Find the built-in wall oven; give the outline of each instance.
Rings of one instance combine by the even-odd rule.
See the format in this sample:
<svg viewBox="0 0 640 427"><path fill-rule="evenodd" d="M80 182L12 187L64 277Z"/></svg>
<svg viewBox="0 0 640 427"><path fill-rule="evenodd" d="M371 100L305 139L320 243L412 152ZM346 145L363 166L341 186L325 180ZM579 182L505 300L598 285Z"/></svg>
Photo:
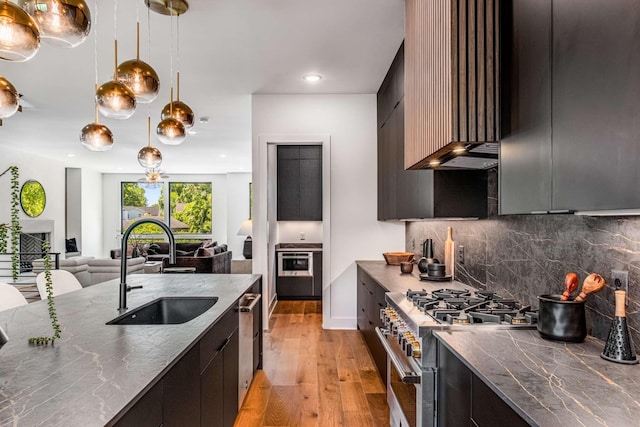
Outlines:
<svg viewBox="0 0 640 427"><path fill-rule="evenodd" d="M277 273L279 277L294 276L302 276L313 277L313 252L277 252Z"/></svg>

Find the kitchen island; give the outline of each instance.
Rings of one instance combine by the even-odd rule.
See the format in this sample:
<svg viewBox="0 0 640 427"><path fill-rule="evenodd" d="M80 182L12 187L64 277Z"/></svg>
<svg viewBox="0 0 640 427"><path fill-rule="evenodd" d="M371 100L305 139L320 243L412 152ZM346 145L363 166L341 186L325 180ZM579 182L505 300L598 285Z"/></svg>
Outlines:
<svg viewBox="0 0 640 427"><path fill-rule="evenodd" d="M599 358L605 343L590 336L582 343L563 343L542 339L536 330L484 330L476 329L465 331L434 332L443 347L452 353L470 370L470 374L480 380L502 399L505 403L529 424L544 426L640 426L640 365L628 365L612 363ZM495 407L486 408L474 404L473 397L470 406L459 405L458 411L470 409L470 417L481 416L484 408L496 417ZM456 399L467 399L456 389ZM471 383L477 386L485 387L472 379Z"/></svg>
<svg viewBox="0 0 640 427"><path fill-rule="evenodd" d="M246 292L259 285L262 276L256 275L131 275L127 279L130 286L142 285L143 289L136 289L128 293L128 306L130 310L160 297L171 296L209 296L218 298L217 303L203 314L186 323L170 325L105 325L117 316L119 280L113 280L56 297L55 302L63 336L52 345L36 346L28 344L28 337L52 334L46 301L38 302L14 309L0 312L0 323L11 340L0 350L0 426L29 426L36 425L59 426L98 426L115 424L141 399L159 388L158 384L175 365L200 346L200 341L209 336L214 324L225 315L234 311L239 298ZM199 360L201 364L205 353L204 346Z"/></svg>

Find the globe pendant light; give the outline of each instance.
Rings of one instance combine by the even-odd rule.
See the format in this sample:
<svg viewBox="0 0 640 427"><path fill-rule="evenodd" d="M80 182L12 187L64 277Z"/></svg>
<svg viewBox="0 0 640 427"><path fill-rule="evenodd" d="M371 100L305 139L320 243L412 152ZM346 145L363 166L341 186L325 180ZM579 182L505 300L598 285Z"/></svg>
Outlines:
<svg viewBox="0 0 640 427"><path fill-rule="evenodd" d="M71 48L78 46L85 41L89 34L91 25L91 20L90 11L84 0L20 0L20 4L35 20L40 30L42 40L47 44L60 47Z"/></svg>
<svg viewBox="0 0 640 427"><path fill-rule="evenodd" d="M173 112L171 106L170 108L170 115L159 123L157 127L157 134L160 141L161 142L166 145L179 145L186 139L186 132L185 127L181 121L173 117ZM170 89L170 106L173 104L173 88Z"/></svg>
<svg viewBox="0 0 640 427"><path fill-rule="evenodd" d="M137 104L134 92L124 84L118 81L117 60L117 40L114 40L115 48L115 55L114 80L108 82L100 86L96 92L96 98L100 113L106 117L118 119L126 119L132 116L135 112Z"/></svg>
<svg viewBox="0 0 640 427"><path fill-rule="evenodd" d="M179 120L183 124L186 129L193 128L195 117L193 110L185 103L180 101L180 76L178 71L177 76L177 100L166 105L161 112L161 116L163 120L170 117Z"/></svg>
<svg viewBox="0 0 640 427"><path fill-rule="evenodd" d="M149 103L155 100L159 93L159 77L155 70L148 64L140 60L140 51L139 47L140 37L140 25L138 21L137 26L137 42L136 59L125 61L117 67L117 80L130 88L136 96L137 102L142 103Z"/></svg>
<svg viewBox="0 0 640 427"><path fill-rule="evenodd" d="M80 140L85 148L91 151L102 152L109 151L113 145L113 135L110 129L106 126L100 123L99 122L98 107L96 102L95 111L95 122L88 124L81 129Z"/></svg>
<svg viewBox="0 0 640 427"><path fill-rule="evenodd" d="M40 32L36 23L30 15L18 6L5 0L0 5L0 59L7 61L18 62L23 62L32 58L37 52L40 46Z"/></svg>
<svg viewBox="0 0 640 427"><path fill-rule="evenodd" d="M15 88L4 76L0 76L0 126L2 123L2 119L8 118L15 114L19 109L19 94Z"/></svg>
<svg viewBox="0 0 640 427"><path fill-rule="evenodd" d="M148 120L148 145L140 150L138 154L138 161L141 166L146 169L157 169L161 165L162 161L162 156L160 151L156 148L151 145L151 118L149 115Z"/></svg>

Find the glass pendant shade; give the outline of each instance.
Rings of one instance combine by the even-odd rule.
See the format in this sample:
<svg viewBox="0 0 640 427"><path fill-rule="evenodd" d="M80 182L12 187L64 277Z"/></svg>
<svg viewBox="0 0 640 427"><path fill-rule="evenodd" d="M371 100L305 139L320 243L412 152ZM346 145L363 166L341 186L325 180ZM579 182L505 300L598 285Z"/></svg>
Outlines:
<svg viewBox="0 0 640 427"><path fill-rule="evenodd" d="M96 100L100 112L104 117L119 119L126 119L132 116L135 112L137 104L135 94L124 84L117 81L110 81L101 85L96 92Z"/></svg>
<svg viewBox="0 0 640 427"><path fill-rule="evenodd" d="M163 120L167 118L171 117L178 120L183 124L186 129L192 128L195 120L195 116L193 111L188 105L183 102L179 101L173 101L175 102L166 105L161 112L161 116Z"/></svg>
<svg viewBox="0 0 640 427"><path fill-rule="evenodd" d="M157 168L161 165L162 161L162 157L161 153L157 148L150 146L146 146L141 149L138 154L138 161L140 165L144 168Z"/></svg>
<svg viewBox="0 0 640 427"><path fill-rule="evenodd" d="M90 11L84 0L20 0L20 4L35 20L40 30L42 41L47 44L60 47L71 48L75 47L85 41L89 34L91 25L91 20Z"/></svg>
<svg viewBox="0 0 640 427"><path fill-rule="evenodd" d="M118 68L118 81L126 85L135 95L137 102L142 103L149 103L155 100L158 95L160 86L158 76L154 69L149 65L142 61L134 59L122 63Z"/></svg>
<svg viewBox="0 0 640 427"><path fill-rule="evenodd" d="M96 100L100 113L106 117L117 119L126 119L132 116L135 112L137 105L135 94L128 86L118 81L117 60L117 40L114 40L114 80L107 82L96 89Z"/></svg>
<svg viewBox="0 0 640 427"><path fill-rule="evenodd" d="M165 118L158 124L156 131L160 142L166 145L179 145L186 139L186 131L185 127L181 121L173 117L173 112L171 108L173 104L173 88L170 89L170 104L169 102L170 109L169 116Z"/></svg>
<svg viewBox="0 0 640 427"><path fill-rule="evenodd" d="M23 62L32 58L37 52L40 46L40 32L36 23L30 15L18 6L5 0L0 3L0 59L15 62Z"/></svg>
<svg viewBox="0 0 640 427"><path fill-rule="evenodd" d="M109 151L113 145L113 135L110 129L106 126L98 122L94 122L83 127L80 137L80 141L85 148L91 151L102 152Z"/></svg>
<svg viewBox="0 0 640 427"><path fill-rule="evenodd" d="M161 165L162 161L161 151L151 145L151 117L148 117L148 127L147 131L148 141L148 145L140 150L138 154L138 161L141 166L146 169L157 169Z"/></svg>
<svg viewBox="0 0 640 427"><path fill-rule="evenodd" d="M136 96L137 102L142 103L149 103L155 100L159 93L160 85L158 74L150 65L139 59L139 23L137 23L137 52L136 59L129 60L124 62L117 67L117 80L130 88Z"/></svg>
<svg viewBox="0 0 640 427"><path fill-rule="evenodd" d="M4 77L0 75L0 119L4 119L12 116L18 111L19 107L19 101L20 97L19 94L13 85Z"/></svg>
<svg viewBox="0 0 640 427"><path fill-rule="evenodd" d="M157 127L157 132L158 138L164 145L179 145L186 139L186 130L182 122L176 119L169 117L160 122Z"/></svg>

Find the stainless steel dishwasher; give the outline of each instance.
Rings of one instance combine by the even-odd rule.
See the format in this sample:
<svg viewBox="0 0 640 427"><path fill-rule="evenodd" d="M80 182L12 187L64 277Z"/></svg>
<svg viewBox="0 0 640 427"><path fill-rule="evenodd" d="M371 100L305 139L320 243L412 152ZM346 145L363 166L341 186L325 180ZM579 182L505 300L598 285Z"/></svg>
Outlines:
<svg viewBox="0 0 640 427"><path fill-rule="evenodd" d="M254 309L261 299L261 294L246 293L242 296L239 306L240 313L239 326L239 376L238 399L238 407L241 407L253 378L253 351L254 323L253 319L254 313Z"/></svg>

